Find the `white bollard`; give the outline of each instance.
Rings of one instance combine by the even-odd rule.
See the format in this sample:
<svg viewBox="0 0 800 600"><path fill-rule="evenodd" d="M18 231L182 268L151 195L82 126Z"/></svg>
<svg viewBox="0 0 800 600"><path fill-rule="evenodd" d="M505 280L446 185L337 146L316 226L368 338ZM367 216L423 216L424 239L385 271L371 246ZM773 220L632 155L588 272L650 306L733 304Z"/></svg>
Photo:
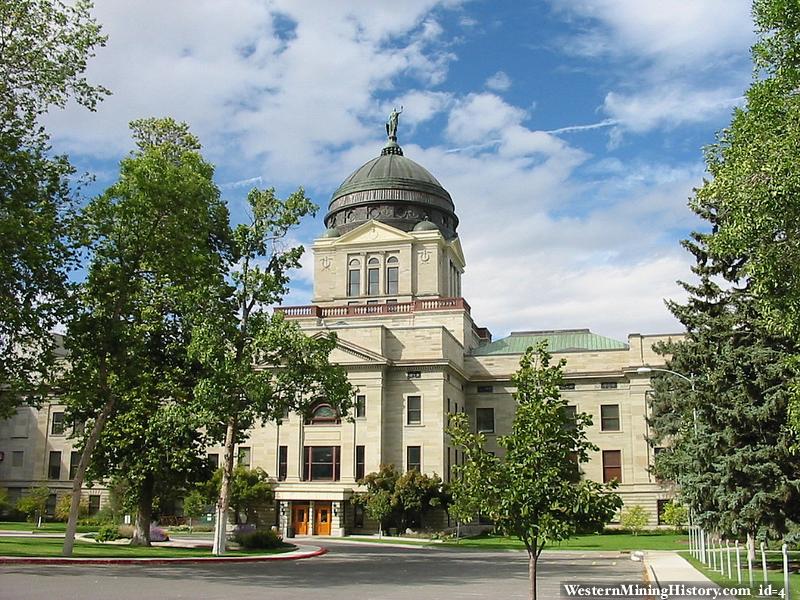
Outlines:
<svg viewBox="0 0 800 600"><path fill-rule="evenodd" d="M743 583L742 582L741 564L740 559L740 550L738 538L735 542L736 565L737 567L737 579L739 584Z"/></svg>
<svg viewBox="0 0 800 600"><path fill-rule="evenodd" d="M760 546L762 562L763 580L764 584L767 584L768 577L767 574L767 566L765 550L765 546L764 542L761 542Z"/></svg>
<svg viewBox="0 0 800 600"><path fill-rule="evenodd" d="M787 544L782 544L783 569L784 592L785 592L784 600L790 600L789 570L788 561L788 551Z"/></svg>

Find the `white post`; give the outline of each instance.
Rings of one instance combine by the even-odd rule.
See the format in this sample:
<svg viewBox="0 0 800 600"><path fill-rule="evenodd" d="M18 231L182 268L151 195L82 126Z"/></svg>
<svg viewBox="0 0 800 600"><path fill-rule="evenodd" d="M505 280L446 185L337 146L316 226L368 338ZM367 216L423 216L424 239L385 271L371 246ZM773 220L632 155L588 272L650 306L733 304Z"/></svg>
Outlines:
<svg viewBox="0 0 800 600"><path fill-rule="evenodd" d="M749 586L752 588L754 585L753 562L754 548L754 541L751 535L748 533L747 544L747 552L748 568Z"/></svg>
<svg viewBox="0 0 800 600"><path fill-rule="evenodd" d="M763 580L764 584L767 584L767 566L765 550L765 546L764 542L760 542L760 546L762 562Z"/></svg>
<svg viewBox="0 0 800 600"><path fill-rule="evenodd" d="M724 575L725 573L725 569L723 551L723 539L719 539L719 561L720 563L719 567L720 573Z"/></svg>
<svg viewBox="0 0 800 600"><path fill-rule="evenodd" d="M739 584L743 583L742 582L741 564L740 559L740 550L738 538L735 542L736 565L737 567L737 579Z"/></svg>
<svg viewBox="0 0 800 600"><path fill-rule="evenodd" d="M700 550L701 560L704 564L708 565L707 549L707 535L704 529L700 528Z"/></svg>
<svg viewBox="0 0 800 600"><path fill-rule="evenodd" d="M727 569L727 577L732 579L731 553L730 544L729 540L726 540L726 547Z"/></svg>
<svg viewBox="0 0 800 600"><path fill-rule="evenodd" d="M783 575L784 589L785 595L784 600L790 600L789 570L788 561L788 551L787 544L784 543L782 546L783 568Z"/></svg>
<svg viewBox="0 0 800 600"><path fill-rule="evenodd" d="M710 566L712 570L716 570L716 556L714 550L714 543L713 538L709 540L709 549L708 554L709 558Z"/></svg>

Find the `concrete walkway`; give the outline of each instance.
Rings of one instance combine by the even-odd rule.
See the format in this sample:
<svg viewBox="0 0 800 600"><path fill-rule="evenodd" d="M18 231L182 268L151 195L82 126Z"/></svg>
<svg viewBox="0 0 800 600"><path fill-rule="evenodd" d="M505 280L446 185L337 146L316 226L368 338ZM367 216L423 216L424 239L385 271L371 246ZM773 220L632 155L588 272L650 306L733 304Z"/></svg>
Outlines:
<svg viewBox="0 0 800 600"><path fill-rule="evenodd" d="M646 580L649 584L665 588L673 584L682 584L720 590L719 586L704 575L676 552L668 551L646 551L644 559ZM677 594L668 598L683 598L686 596Z"/></svg>

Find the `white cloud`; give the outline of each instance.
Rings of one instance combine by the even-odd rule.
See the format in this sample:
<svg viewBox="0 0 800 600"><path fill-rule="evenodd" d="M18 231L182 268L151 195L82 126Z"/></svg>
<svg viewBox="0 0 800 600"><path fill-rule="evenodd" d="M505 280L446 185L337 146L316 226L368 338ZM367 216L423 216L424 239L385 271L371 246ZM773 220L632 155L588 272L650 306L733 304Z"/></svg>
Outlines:
<svg viewBox="0 0 800 600"><path fill-rule="evenodd" d="M503 71L498 71L488 78L485 83L486 87L491 90L500 92L508 90L512 84L511 78Z"/></svg>
<svg viewBox="0 0 800 600"><path fill-rule="evenodd" d="M519 123L525 116L525 111L507 103L498 96L490 93L470 94L465 98L457 102L450 113L446 130L446 134L449 139L458 143L471 143L484 141L488 138L495 136L502 130L509 126Z"/></svg>

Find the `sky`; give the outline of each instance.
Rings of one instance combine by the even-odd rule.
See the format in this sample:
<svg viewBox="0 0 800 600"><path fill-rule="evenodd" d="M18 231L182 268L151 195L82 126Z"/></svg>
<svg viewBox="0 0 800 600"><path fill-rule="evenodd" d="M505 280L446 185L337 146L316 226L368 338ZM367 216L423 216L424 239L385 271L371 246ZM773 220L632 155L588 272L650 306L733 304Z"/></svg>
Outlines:
<svg viewBox="0 0 800 600"><path fill-rule="evenodd" d="M453 196L460 222L458 231L467 262L462 288L477 325L489 327L497 339L511 331L583 328L622 340L630 333L678 332L681 328L664 305L664 298L684 299L676 280L691 280L691 259L679 244L691 230L704 227L686 205L704 175L703 149L728 122L753 77L749 51L754 39L748 0L406 0L399 2L348 0L189 0L124 2L96 0L94 14L110 39L87 67L88 78L114 92L93 113L72 105L47 117L55 151L68 153L79 170L94 175L96 192L116 181L119 160L133 148L127 123L138 118L166 115L187 123L202 142L204 158L216 165L215 178L236 222L246 219L245 196L251 187L273 187L284 197L301 185L321 210L292 233L292 241L307 246L324 231L323 218L334 189L357 167L378 155L385 141L384 123L392 107L404 106L397 135L406 156L427 168ZM312 256L308 249L284 305L309 304L312 294Z"/></svg>

